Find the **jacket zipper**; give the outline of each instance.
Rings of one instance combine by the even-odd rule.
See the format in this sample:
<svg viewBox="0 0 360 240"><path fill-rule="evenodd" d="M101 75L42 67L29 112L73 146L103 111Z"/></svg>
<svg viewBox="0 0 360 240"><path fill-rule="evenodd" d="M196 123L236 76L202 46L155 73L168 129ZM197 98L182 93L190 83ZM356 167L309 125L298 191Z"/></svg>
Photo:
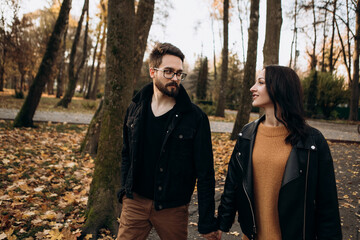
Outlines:
<svg viewBox="0 0 360 240"><path fill-rule="evenodd" d="M253 231L255 235L256 233L256 226L254 213L251 201L250 200L249 196L246 190L244 183L244 181L242 181L242 186L249 203L252 216L253 222ZM242 154L240 152L237 154L236 159L243 173L244 171L241 164L240 163L238 157L239 156L238 154ZM251 238L252 239L254 239L252 235Z"/></svg>
<svg viewBox="0 0 360 240"><path fill-rule="evenodd" d="M309 164L310 156L310 150L308 150L307 168L306 171L305 188L304 207L304 212L303 233L303 239L305 240L306 236L305 234L306 228L306 203L307 195L308 179Z"/></svg>

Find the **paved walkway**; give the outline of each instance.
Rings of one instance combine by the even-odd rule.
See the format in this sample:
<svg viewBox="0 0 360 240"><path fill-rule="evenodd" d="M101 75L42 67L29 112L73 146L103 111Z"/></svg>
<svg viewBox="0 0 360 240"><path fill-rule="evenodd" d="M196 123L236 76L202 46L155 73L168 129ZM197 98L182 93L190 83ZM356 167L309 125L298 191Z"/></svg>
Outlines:
<svg viewBox="0 0 360 240"><path fill-rule="evenodd" d="M312 126L320 130L323 134L327 140L335 141L352 142L360 142L360 135L357 130L357 124L344 124L332 123L316 120L308 120L308 123ZM33 119L36 122L63 122L79 124L89 124L92 118L93 114L74 113L60 112L47 112L37 111ZM210 121L211 132L225 132L229 133L232 132L233 126L233 122L228 122ZM0 108L0 119L7 119L12 120L15 118L18 111L17 109L6 109ZM236 112L232 111L227 112L236 114Z"/></svg>

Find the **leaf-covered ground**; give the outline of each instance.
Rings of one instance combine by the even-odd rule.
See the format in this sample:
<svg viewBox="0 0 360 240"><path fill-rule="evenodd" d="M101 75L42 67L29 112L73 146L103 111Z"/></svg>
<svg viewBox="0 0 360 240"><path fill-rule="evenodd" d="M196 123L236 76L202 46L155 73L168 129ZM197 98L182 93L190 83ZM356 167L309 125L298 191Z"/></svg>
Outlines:
<svg viewBox="0 0 360 240"><path fill-rule="evenodd" d="M28 128L18 129L13 129L9 121L0 121L0 240L5 239L76 239L85 220L84 216L94 163L93 159L88 155L81 155L78 150L87 128L87 125L51 124L41 124L35 129ZM356 232L359 228L360 210L360 182L359 175L360 165L359 160L360 144L329 143L334 157L339 194L340 208L344 233L344 239L356 239ZM221 184L224 180L228 162L235 142L229 140L229 134L221 134L217 133L212 136L217 181ZM104 230L103 239L114 239Z"/></svg>

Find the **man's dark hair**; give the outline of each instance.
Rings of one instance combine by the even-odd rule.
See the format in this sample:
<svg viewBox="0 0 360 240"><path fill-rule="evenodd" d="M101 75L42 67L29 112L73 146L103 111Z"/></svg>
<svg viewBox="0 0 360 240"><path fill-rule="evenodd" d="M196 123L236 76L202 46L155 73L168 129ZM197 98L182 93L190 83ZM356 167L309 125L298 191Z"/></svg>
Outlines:
<svg viewBox="0 0 360 240"><path fill-rule="evenodd" d="M265 66L265 77L266 87L270 98L274 105L275 115L276 119L284 124L290 132L286 140L287 143L296 144L297 141L306 137L308 129L308 126L305 121L304 117L303 98L303 94L300 80L295 71L288 67L275 65ZM282 119L278 119L277 113L280 109Z"/></svg>
<svg viewBox="0 0 360 240"><path fill-rule="evenodd" d="M165 55L172 55L180 58L182 61L183 63L185 57L181 50L175 46L169 43L157 43L153 49L150 55L149 60L149 66L152 68L156 67L155 68L160 66L162 62L162 57Z"/></svg>

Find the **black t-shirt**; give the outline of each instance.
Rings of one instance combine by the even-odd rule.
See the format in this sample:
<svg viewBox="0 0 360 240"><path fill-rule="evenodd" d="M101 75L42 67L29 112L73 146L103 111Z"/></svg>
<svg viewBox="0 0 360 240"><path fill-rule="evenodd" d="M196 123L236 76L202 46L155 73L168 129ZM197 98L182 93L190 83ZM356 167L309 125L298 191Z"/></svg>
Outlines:
<svg viewBox="0 0 360 240"><path fill-rule="evenodd" d="M155 173L157 164L160 154L161 148L168 124L169 117L172 111L176 108L174 107L166 113L160 116L155 117L151 108L151 102L150 100L145 114L144 125L144 133L142 141L142 146L139 148L142 149L142 154L140 154L139 162L135 176L134 183L134 191L140 195L150 199L154 199L154 195Z"/></svg>

